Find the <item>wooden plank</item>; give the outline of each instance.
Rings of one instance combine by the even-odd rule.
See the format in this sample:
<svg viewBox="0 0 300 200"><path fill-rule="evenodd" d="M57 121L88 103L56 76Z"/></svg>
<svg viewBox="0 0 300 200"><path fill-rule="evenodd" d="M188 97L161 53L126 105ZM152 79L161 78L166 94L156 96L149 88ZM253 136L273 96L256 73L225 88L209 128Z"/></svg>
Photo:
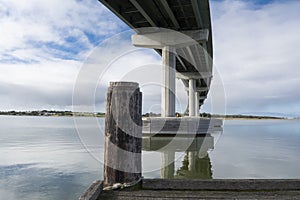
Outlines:
<svg viewBox="0 0 300 200"><path fill-rule="evenodd" d="M98 198L99 199L146 199L199 199L281 199L300 199L300 179L224 179L200 180L166 179L168 180L158 179L143 179L142 189L138 190L128 189L113 191L115 190L107 191L102 191ZM89 198L83 198L84 194L80 200L90 200ZM100 184L100 181L96 182ZM95 191L94 189L89 191Z"/></svg>
<svg viewBox="0 0 300 200"><path fill-rule="evenodd" d="M300 179L224 179L202 180L198 180L192 179L194 180L172 179L144 179L142 184L143 189L156 190L210 190L219 191L223 190L234 191L249 191L276 190L300 190Z"/></svg>
<svg viewBox="0 0 300 200"><path fill-rule="evenodd" d="M254 200L261 199L267 200L274 199L300 199L300 191L191 191L165 191L143 190L139 191L114 191L104 192L99 199L100 200L108 199L109 200L113 199L116 200L122 199L123 200L149 200L158 199L162 200L175 199L243 199L247 200L252 199L256 199Z"/></svg>
<svg viewBox="0 0 300 200"><path fill-rule="evenodd" d="M96 200L99 196L103 188L103 181L98 180L92 183L92 184L87 190L79 199L80 200Z"/></svg>

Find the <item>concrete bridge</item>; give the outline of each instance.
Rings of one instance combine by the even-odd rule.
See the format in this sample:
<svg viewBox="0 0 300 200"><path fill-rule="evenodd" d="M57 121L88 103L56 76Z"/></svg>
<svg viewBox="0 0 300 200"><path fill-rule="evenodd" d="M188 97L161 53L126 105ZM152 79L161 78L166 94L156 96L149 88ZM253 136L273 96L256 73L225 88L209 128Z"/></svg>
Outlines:
<svg viewBox="0 0 300 200"><path fill-rule="evenodd" d="M141 111L142 103L138 83L126 82L119 82L111 83L107 95L105 131L104 176L104 181L94 182L86 192L79 198L83 200L106 199L200 199L221 199L225 198L230 199L234 198L243 199L274 199L293 198L298 199L300 195L300 180L190 180L174 179L174 156L176 151L187 151L188 155L185 158L188 164L180 170L185 174L196 172L196 162L200 154L203 159L209 149L214 148L214 138L210 133L222 124L222 120L206 119L198 118L200 108L207 96L212 78L212 39L209 0L99 0L128 25L138 33L132 36L132 42L135 46L155 49L162 57L163 68L162 107L162 118L148 118L142 122ZM161 151L163 166L161 176L169 179L143 179L141 175L141 148L145 151ZM190 117L184 118L175 118L175 81L176 77L181 79L186 88L189 99L188 112ZM209 160L204 159L201 166L210 166ZM205 178L211 178L211 169L205 172ZM163 148L168 144L168 149ZM129 109L123 109L128 105Z"/></svg>
<svg viewBox="0 0 300 200"><path fill-rule="evenodd" d="M129 26L138 33L132 37L132 42L135 46L155 49L162 57L163 75L162 86L162 109L161 111L162 117L175 117L175 78L181 79L186 88L189 100L187 108L185 112L192 116L199 116L199 110L204 101L207 97L212 78L212 55L213 57L211 22L209 4L209 0L114 0L98 0L103 4Z"/></svg>

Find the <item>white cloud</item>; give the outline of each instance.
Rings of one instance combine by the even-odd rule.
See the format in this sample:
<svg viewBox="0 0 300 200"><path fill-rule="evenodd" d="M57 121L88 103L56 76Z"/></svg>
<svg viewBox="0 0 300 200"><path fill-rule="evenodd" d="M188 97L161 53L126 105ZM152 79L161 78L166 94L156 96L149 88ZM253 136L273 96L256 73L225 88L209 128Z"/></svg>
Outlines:
<svg viewBox="0 0 300 200"><path fill-rule="evenodd" d="M62 61L55 64L52 62L44 62L42 65L38 64L29 64L8 65L0 67L1 72L0 75L0 89L1 109L6 110L30 110L34 109L58 107L63 110L65 106L70 106L72 102L72 92L76 77L81 63L74 61Z"/></svg>
<svg viewBox="0 0 300 200"><path fill-rule="evenodd" d="M68 0L64 1L52 0L45 0L41 1L33 0L22 1L12 0L2 0L0 3L0 25L1 29L0 48L0 97L1 101L0 110L14 109L19 110L38 109L42 107L52 107L61 109L70 108L72 101L72 93L77 74L82 63L95 45L102 39L107 37L111 34L118 33L128 27L116 17L106 8L97 1L84 1Z"/></svg>
<svg viewBox="0 0 300 200"><path fill-rule="evenodd" d="M25 1L9 0L1 0L0 5L0 25L1 29L0 48L0 95L1 101L0 110L7 109L58 108L62 109L71 108L72 92L75 80L80 67L95 46L100 42L119 32L129 28L107 9L97 1L84 1L68 0L64 1L52 0L29 0ZM277 1L264 5L258 5L248 1L224 0L226 1L211 1L211 10L213 27L214 51L214 60L223 79L226 92L227 113L260 112L300 112L300 95L297 88L300 83L300 72L298 68L300 55L299 47L300 24L299 17L300 1L294 0L281 2ZM135 70L133 76L142 83L153 77L154 82L159 83L159 70L160 59L155 53L133 52L115 62L104 81L116 80L129 71ZM123 42L115 45L108 44L100 46L98 50L105 51L106 55L98 58L97 65L111 61L111 57L122 51L128 41L124 40ZM148 105L145 109L150 111L152 104L156 109L160 99L160 89L155 85L145 87L144 96ZM105 90L106 84L98 88L99 95L96 100L98 107L104 107ZM178 85L178 95L183 103L187 101L182 85ZM159 67L141 74L142 67L151 64ZM211 106L208 99L206 108ZM185 106L181 104L181 111L183 111ZM216 94L217 90L209 93ZM113 46L117 48L107 48ZM89 61L93 61L90 56Z"/></svg>
<svg viewBox="0 0 300 200"><path fill-rule="evenodd" d="M212 15L214 42L215 62L225 84L228 112L233 112L237 113L246 112L289 112L295 108L300 104L299 99L300 95L298 91L298 87L300 83L300 71L299 69L300 53L299 49L300 43L299 37L300 33L300 2L296 1L272 2L274 3L258 6L254 6L251 2L229 0L225 1L212 3ZM289 109L284 105L290 103Z"/></svg>
<svg viewBox="0 0 300 200"><path fill-rule="evenodd" d="M20 1L14 0L4 0L0 2L0 25L1 29L0 52L2 59L4 54L13 54L16 50L33 48L37 49L43 53L51 53L51 50L63 48L66 52L70 51L74 53L74 60L76 56L82 59L80 56L83 52L89 51L101 37L118 32L127 27L103 6L99 2L89 1L82 1L68 0L64 1L52 0L37 1L37 0ZM96 41L90 41L88 35L94 35ZM73 52L75 47L79 48L75 53Z"/></svg>

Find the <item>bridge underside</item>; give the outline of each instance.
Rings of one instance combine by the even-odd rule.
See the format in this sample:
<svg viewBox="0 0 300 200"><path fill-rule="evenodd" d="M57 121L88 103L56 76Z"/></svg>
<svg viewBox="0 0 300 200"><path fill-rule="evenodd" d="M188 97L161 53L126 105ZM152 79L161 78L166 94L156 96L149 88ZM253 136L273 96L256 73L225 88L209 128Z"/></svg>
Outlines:
<svg viewBox="0 0 300 200"><path fill-rule="evenodd" d="M170 29L180 32L185 33L189 31L206 30L208 33L207 39L199 41L197 45L191 45L175 49L177 53L175 62L176 76L181 79L189 95L189 104L193 103L194 105L190 105L189 109L190 116L197 115L200 108L207 96L210 87L212 76L212 54L213 56L212 41L211 22L210 15L209 0L126 0L99 0L130 27L138 31L138 28L153 27L158 27ZM162 56L162 49L153 48ZM191 95L191 92L196 93ZM192 107L197 107L191 110Z"/></svg>

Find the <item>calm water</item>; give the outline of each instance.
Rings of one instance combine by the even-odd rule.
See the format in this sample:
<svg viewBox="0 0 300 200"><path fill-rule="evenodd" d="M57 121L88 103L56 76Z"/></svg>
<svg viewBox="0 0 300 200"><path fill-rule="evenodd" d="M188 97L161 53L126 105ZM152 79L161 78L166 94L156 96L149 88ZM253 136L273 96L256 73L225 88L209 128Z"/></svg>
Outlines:
<svg viewBox="0 0 300 200"><path fill-rule="evenodd" d="M85 134L77 134L72 117L24 117L0 116L0 199L41 199L45 200L64 199L77 199L95 179L102 179L103 163L103 133L101 129L104 119L97 119L100 127L89 127L90 119L82 118L86 125ZM177 178L300 178L300 120L236 120L225 122L224 131L219 138L215 137L215 147L208 155L194 156L194 169L190 169L189 160L186 152L175 152L175 159L173 176ZM164 172L160 169L164 153L160 152L143 151L143 176L150 178L159 178Z"/></svg>

